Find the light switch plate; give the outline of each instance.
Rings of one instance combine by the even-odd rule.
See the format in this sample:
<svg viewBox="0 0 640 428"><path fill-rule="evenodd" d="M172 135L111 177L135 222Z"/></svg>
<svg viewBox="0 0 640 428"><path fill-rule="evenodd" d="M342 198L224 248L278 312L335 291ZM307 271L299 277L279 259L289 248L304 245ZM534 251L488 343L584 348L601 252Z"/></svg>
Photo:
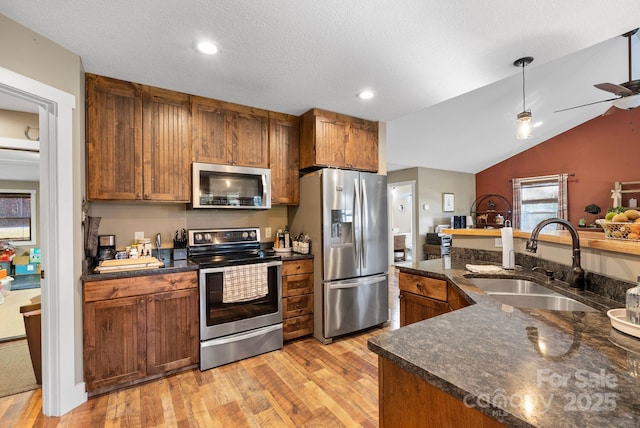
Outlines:
<svg viewBox="0 0 640 428"><path fill-rule="evenodd" d="M272 230L271 227L265 227L265 238L271 238L272 234Z"/></svg>

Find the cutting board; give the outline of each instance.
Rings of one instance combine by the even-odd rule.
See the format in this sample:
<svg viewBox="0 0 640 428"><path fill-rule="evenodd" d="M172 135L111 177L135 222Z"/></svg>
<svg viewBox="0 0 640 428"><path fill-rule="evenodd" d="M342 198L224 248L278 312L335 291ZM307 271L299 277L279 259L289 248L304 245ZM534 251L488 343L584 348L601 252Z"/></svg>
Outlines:
<svg viewBox="0 0 640 428"><path fill-rule="evenodd" d="M102 262L100 266L96 267L95 271L100 273L130 271L132 270L155 269L164 266L163 262L154 257L143 257L145 258L123 259L106 260Z"/></svg>

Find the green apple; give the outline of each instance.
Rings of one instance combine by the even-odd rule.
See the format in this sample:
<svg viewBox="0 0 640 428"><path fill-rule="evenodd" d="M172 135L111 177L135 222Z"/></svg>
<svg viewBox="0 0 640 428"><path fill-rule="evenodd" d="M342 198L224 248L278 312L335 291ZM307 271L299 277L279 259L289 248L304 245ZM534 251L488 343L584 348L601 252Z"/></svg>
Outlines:
<svg viewBox="0 0 640 428"><path fill-rule="evenodd" d="M612 219L616 214L616 212L608 212L606 215L605 220L607 221L611 221Z"/></svg>

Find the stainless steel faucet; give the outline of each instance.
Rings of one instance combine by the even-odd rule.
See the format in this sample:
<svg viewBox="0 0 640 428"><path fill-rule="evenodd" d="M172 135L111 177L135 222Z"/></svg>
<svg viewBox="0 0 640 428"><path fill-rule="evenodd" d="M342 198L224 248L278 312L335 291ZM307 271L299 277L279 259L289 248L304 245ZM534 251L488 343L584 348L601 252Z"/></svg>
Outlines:
<svg viewBox="0 0 640 428"><path fill-rule="evenodd" d="M526 244L526 251L535 253L537 250L537 241L540 230L549 224L555 223L563 225L570 233L572 238L573 255L572 272L571 280L569 282L570 287L585 290L585 272L581 266L580 251L579 236L577 231L571 223L566 220L558 218L552 218L541 221L532 231L529 239Z"/></svg>

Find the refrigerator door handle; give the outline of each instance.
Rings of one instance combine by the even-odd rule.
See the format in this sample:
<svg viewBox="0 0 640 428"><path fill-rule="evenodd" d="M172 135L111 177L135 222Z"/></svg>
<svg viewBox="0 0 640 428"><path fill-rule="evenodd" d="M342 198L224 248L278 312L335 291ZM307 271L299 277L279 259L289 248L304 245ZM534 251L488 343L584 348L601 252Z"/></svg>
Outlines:
<svg viewBox="0 0 640 428"><path fill-rule="evenodd" d="M367 252L366 244L367 242L367 238L366 234L369 227L368 220L368 200L367 196L365 180L363 178L361 181L362 202L361 215L360 220L362 223L361 231L362 229L362 258L361 256L362 264L362 268L366 268Z"/></svg>
<svg viewBox="0 0 640 428"><path fill-rule="evenodd" d="M359 188L358 183L357 177L354 181L354 203L352 220L353 224L352 231L352 238L354 243L355 259L356 260L355 267L359 269L360 268L361 252L361 204Z"/></svg>
<svg viewBox="0 0 640 428"><path fill-rule="evenodd" d="M386 275L382 274L383 275L376 275L369 277L362 277L358 279L345 280L341 281L328 282L324 283L329 290L342 289L354 288L358 287L372 284L377 283L386 278Z"/></svg>

